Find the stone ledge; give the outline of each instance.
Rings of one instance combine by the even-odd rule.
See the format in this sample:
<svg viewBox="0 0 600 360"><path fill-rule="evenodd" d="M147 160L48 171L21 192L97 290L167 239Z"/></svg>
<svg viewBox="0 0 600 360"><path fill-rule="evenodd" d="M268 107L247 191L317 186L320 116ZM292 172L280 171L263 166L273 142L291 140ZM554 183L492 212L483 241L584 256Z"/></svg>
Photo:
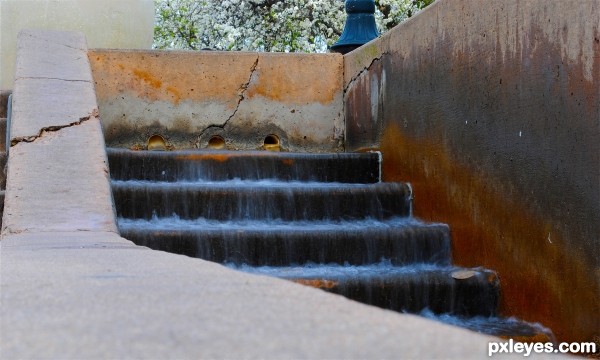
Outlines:
<svg viewBox="0 0 600 360"><path fill-rule="evenodd" d="M86 54L85 38L79 33L31 30L20 32L19 39L18 67L13 96L13 109L11 121L11 155L8 160L8 168L2 234L11 234L25 232L70 231L84 230L117 232L104 142L88 60Z"/></svg>
<svg viewBox="0 0 600 360"><path fill-rule="evenodd" d="M4 237L1 247L3 358L124 358L398 358L481 358L487 354L487 343L496 339L414 316L396 313L364 305L315 289L278 279L236 272L214 263L139 247L113 233L99 232L72 232L68 233L23 234Z"/></svg>

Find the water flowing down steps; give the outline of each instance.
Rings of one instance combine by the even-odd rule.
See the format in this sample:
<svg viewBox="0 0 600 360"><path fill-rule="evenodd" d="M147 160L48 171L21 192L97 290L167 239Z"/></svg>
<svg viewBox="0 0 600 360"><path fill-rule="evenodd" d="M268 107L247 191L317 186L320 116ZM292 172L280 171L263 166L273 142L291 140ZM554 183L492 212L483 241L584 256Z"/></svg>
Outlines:
<svg viewBox="0 0 600 360"><path fill-rule="evenodd" d="M107 148L114 197L121 235L139 245L225 264L238 270L282 278L343 295L351 299L394 310L421 314L491 334L549 338L544 329L518 321L495 321L500 293L500 281L493 271L481 268L467 269L451 266L450 231L446 224L426 223L412 217L412 192L409 184L380 182L381 154L377 152L355 153L313 154L255 151L244 152L222 151L136 151Z"/></svg>
<svg viewBox="0 0 600 360"><path fill-rule="evenodd" d="M4 207L4 203L6 183L6 166L8 159L6 139L8 111L8 105L9 97L12 91L0 90L0 227L2 224L2 220Z"/></svg>

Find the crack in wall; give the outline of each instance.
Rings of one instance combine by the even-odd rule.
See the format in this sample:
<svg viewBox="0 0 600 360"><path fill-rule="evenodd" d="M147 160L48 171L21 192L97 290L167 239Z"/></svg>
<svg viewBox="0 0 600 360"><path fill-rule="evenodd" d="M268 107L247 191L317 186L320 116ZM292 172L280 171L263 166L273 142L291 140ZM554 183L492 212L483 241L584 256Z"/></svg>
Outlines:
<svg viewBox="0 0 600 360"><path fill-rule="evenodd" d="M199 134L199 138L202 137L205 132L213 128L217 128L224 129L228 122L235 116L239 109L242 102L245 98L245 93L249 87L251 83L257 68L259 61L259 57L258 55L250 70L250 75L247 82L243 84L238 88L239 98L236 107L231 115L221 124L212 124L208 126Z"/></svg>
<svg viewBox="0 0 600 360"><path fill-rule="evenodd" d="M90 114L86 116L79 118L79 120L65 125L61 125L45 127L40 130L37 135L18 137L11 139L10 144L11 148L12 147L22 142L29 143L33 142L42 137L45 133L54 132L60 131L62 129L71 127L79 125L88 120L99 117L99 112L97 108L94 108Z"/></svg>
<svg viewBox="0 0 600 360"><path fill-rule="evenodd" d="M347 92L351 87L355 81L359 78L366 72L368 72L375 63L382 60L384 56L388 56L391 55L389 51L385 51L387 52L382 52L379 57L376 57L371 60L370 64L362 69L358 74L351 78L351 79L348 83L344 88L343 92L345 97Z"/></svg>

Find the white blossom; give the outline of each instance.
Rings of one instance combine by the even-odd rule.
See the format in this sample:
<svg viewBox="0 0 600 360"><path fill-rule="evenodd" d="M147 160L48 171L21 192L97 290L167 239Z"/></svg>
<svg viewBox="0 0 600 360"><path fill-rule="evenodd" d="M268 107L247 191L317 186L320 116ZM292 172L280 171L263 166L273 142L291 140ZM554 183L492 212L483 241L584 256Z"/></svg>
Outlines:
<svg viewBox="0 0 600 360"><path fill-rule="evenodd" d="M154 42L154 48L193 49L211 48L217 50L234 50L303 52L324 52L337 41L343 30L346 17L343 0L222 0L156 0L156 18ZM375 0L377 10L375 14L376 23L380 32L385 32L435 0Z"/></svg>

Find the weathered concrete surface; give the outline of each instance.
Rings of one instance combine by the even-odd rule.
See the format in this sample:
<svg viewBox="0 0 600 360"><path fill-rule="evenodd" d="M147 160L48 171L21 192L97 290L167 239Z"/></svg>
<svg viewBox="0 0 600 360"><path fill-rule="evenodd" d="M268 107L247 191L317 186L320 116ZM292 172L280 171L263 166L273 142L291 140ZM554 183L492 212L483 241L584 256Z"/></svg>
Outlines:
<svg viewBox="0 0 600 360"><path fill-rule="evenodd" d="M2 346L0 355L3 359L26 358L181 358L263 358L270 359L293 358L342 358L346 359L401 358L457 359L480 358L487 356L488 342L496 339L410 315L396 313L364 305L321 291L282 280L240 273L209 262L138 247L112 233L70 232L66 233L23 234L4 237L1 243L1 314Z"/></svg>
<svg viewBox="0 0 600 360"><path fill-rule="evenodd" d="M154 4L152 0L59 0L0 0L0 46L2 50L0 54L0 88L12 89L14 80L17 38L17 34L23 29L75 30L85 33L90 45L97 48L144 48L148 49L152 46L154 23Z"/></svg>
<svg viewBox="0 0 600 360"><path fill-rule="evenodd" d="M47 93L38 98L28 98L24 92L34 91L32 80L44 80L44 72L34 77L17 76L14 99L22 106L13 119L13 127L20 135L13 138L10 157L5 222L0 243L0 328L2 336L1 359L52 358L336 358L480 358L487 354L488 342L496 339L413 316L390 312L356 303L334 295L281 280L239 273L216 264L136 246L116 234L102 135L94 103L70 104L72 88L65 84L80 83L93 87L84 74L73 79L63 75L78 67L77 62L88 61L77 52L60 63L50 62L44 66L57 78L48 78ZM22 56L44 56L28 46L47 36L36 31L29 31L20 36ZM84 51L80 36L57 32L52 35L55 43ZM65 110L55 117L56 125L49 125L44 112L58 113L61 104ZM31 74L29 66L21 68L23 74ZM46 51L61 51L50 46ZM36 64L32 59L22 63ZM81 123L70 123L79 117Z"/></svg>
<svg viewBox="0 0 600 360"><path fill-rule="evenodd" d="M219 52L130 51L90 50L90 57L107 145L121 147L143 147L151 135L160 134L167 139L169 146L178 149L206 147L210 138L216 134L225 140L227 149L261 149L266 136L273 134L280 138L282 150L319 152L342 150L343 134L343 101L342 82L343 76L342 57L338 54L292 54Z"/></svg>
<svg viewBox="0 0 600 360"><path fill-rule="evenodd" d="M513 0L495 2L439 0L421 13L381 38L345 56L347 149L381 148L384 160L383 173L385 181L411 181L415 195L414 215L425 219L446 222L452 228L454 262L464 266L482 265L497 270L502 282L502 312L549 326L561 341L599 340L600 320L600 33L600 2L596 0L571 1Z"/></svg>
<svg viewBox="0 0 600 360"><path fill-rule="evenodd" d="M11 122L11 148L8 162L7 185L2 230L4 235L16 233L77 230L117 232L104 142L86 51L85 39L82 34L29 30L20 33L17 71L13 96L13 110Z"/></svg>

